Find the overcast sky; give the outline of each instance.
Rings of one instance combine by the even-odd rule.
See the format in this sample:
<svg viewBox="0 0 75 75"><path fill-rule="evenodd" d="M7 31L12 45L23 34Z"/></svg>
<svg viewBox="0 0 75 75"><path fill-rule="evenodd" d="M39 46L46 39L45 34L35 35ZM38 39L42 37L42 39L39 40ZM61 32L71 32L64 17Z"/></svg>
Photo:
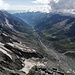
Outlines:
<svg viewBox="0 0 75 75"><path fill-rule="evenodd" d="M27 10L32 11L40 11L45 12L43 11L47 12L51 11L56 12L71 12L75 11L75 0L0 0L0 9L11 10L24 10L29 11Z"/></svg>

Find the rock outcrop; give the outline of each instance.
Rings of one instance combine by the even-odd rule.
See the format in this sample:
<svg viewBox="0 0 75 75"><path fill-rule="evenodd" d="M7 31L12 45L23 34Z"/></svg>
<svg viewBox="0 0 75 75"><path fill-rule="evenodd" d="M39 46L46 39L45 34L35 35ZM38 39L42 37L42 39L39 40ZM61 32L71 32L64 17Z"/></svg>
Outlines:
<svg viewBox="0 0 75 75"><path fill-rule="evenodd" d="M27 72L35 65L37 65L39 63L41 66L42 64L45 65L39 61L37 60L40 60L44 57L39 53L35 51L35 50L30 48L23 44L15 42L11 43L5 43L7 44L0 43L0 72L2 72L2 74L5 73L3 74L7 73L9 73L5 75L15 75L13 74L18 75L19 75L20 71L22 72L23 67L26 71L26 69L25 65L27 65L27 63L31 64L30 67L29 67ZM27 61L30 60L31 60L31 62Z"/></svg>
<svg viewBox="0 0 75 75"><path fill-rule="evenodd" d="M63 72L59 72L56 68L54 68L50 70L47 68L45 67L47 66L35 66L29 71L28 75L64 75L64 73Z"/></svg>

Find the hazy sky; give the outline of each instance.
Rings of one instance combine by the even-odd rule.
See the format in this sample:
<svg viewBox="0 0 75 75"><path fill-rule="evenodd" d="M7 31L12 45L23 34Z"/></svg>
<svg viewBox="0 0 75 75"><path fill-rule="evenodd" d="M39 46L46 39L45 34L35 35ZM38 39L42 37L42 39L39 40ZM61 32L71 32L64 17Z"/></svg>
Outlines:
<svg viewBox="0 0 75 75"><path fill-rule="evenodd" d="M32 5L32 0L2 0L11 5Z"/></svg>
<svg viewBox="0 0 75 75"><path fill-rule="evenodd" d="M56 12L74 12L75 10L75 0L0 0L0 9L13 10L24 10L29 11L27 10L32 11L42 11L45 12L43 11L47 12L51 11Z"/></svg>
<svg viewBox="0 0 75 75"><path fill-rule="evenodd" d="M48 4L49 4L49 0L0 0L0 9L13 10L20 10L33 11L42 11L49 12L51 8L50 7Z"/></svg>

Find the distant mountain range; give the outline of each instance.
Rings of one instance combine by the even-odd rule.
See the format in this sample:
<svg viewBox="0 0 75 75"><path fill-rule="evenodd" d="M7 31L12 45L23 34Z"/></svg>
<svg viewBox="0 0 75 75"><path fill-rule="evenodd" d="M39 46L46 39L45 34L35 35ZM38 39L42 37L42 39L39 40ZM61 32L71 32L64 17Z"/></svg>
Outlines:
<svg viewBox="0 0 75 75"><path fill-rule="evenodd" d="M51 15L47 13L37 12L27 12L23 13L16 13L13 15L19 18L28 24L32 26L35 26L36 25L42 20L46 17L49 17Z"/></svg>
<svg viewBox="0 0 75 75"><path fill-rule="evenodd" d="M60 13L59 14L51 13L47 14L49 13L34 12L27 12L23 13L17 13L13 15L19 18L28 24L32 26L35 26L35 29L38 30L43 30L50 33L54 35L58 34L58 31L60 35L62 32L63 32L65 36L68 36L70 37L73 36L71 37L75 36L74 33L73 29L74 27L73 28L74 24L73 26L75 18L74 17L71 13L71 16L70 14L66 14ZM56 32L57 31L57 33L53 33ZM71 26L72 23L72 28Z"/></svg>

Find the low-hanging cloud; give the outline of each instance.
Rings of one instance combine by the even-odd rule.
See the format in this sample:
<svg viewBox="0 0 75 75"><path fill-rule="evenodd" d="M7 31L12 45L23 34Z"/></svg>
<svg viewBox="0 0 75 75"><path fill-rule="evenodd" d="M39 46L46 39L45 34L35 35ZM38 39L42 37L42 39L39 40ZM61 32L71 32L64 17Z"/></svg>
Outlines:
<svg viewBox="0 0 75 75"><path fill-rule="evenodd" d="M3 0L0 0L0 10L7 10L9 6L9 4L4 2Z"/></svg>
<svg viewBox="0 0 75 75"><path fill-rule="evenodd" d="M51 0L49 5L53 8L51 9L58 9L56 10L61 9L75 9L75 0ZM57 2L56 3L56 1L57 1Z"/></svg>
<svg viewBox="0 0 75 75"><path fill-rule="evenodd" d="M73 13L73 10L75 10L75 0L51 0L49 4L47 5L51 6L51 11L54 12L62 12L69 13Z"/></svg>
<svg viewBox="0 0 75 75"><path fill-rule="evenodd" d="M51 9L52 12L69 12L75 10L75 0L34 0L33 3L40 4L49 5Z"/></svg>
<svg viewBox="0 0 75 75"><path fill-rule="evenodd" d="M51 1L49 0L35 0L33 1L32 2L32 3L39 4L47 4Z"/></svg>

